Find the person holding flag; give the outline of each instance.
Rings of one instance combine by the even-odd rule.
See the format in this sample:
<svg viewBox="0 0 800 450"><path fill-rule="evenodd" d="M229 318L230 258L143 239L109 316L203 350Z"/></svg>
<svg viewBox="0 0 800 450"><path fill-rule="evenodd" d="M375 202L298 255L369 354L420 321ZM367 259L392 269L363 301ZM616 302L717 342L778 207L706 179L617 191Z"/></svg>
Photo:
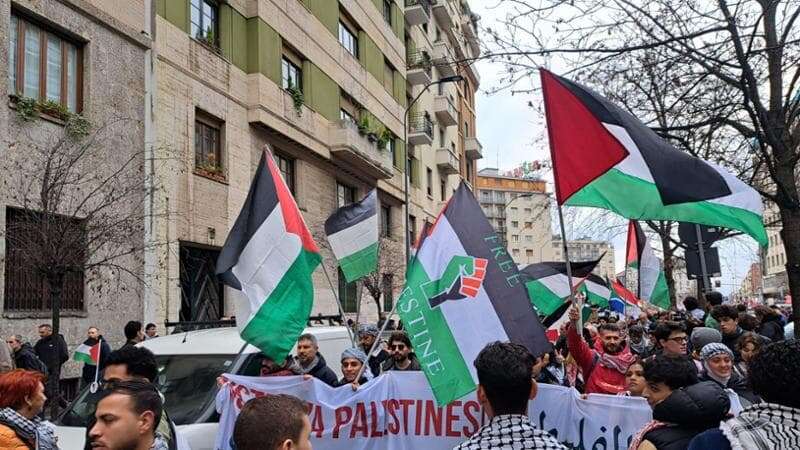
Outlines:
<svg viewBox="0 0 800 450"><path fill-rule="evenodd" d="M81 389L85 386L89 385L97 380L97 374L103 370L109 354L112 352L107 342L99 332L97 327L92 326L87 329L87 339L76 349L73 360L85 363L82 369L81 382Z"/></svg>

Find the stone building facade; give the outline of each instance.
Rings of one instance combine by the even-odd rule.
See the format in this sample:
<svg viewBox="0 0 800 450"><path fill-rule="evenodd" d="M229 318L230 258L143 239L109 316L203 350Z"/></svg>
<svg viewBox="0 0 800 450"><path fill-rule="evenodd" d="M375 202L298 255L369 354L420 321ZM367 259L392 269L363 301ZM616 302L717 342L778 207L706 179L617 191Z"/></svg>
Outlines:
<svg viewBox="0 0 800 450"><path fill-rule="evenodd" d="M546 186L543 180L519 178L502 175L497 169L487 168L478 172L477 183L478 190L477 195L483 211L495 229L505 241L509 252L518 264L529 264L544 261L553 261L553 254L550 206L550 198L546 191Z"/></svg>
<svg viewBox="0 0 800 450"><path fill-rule="evenodd" d="M610 242L593 240L586 238L567 241L570 260L574 262L595 260L603 256L599 263L593 272L602 277L614 278L616 273L615 268L615 262L614 247ZM559 261L563 260L563 244L560 236L555 236L552 241L553 252L555 260Z"/></svg>
<svg viewBox="0 0 800 450"><path fill-rule="evenodd" d="M117 210L137 214L144 204L145 188L141 172L144 162L145 124L145 58L151 46L150 38L141 32L145 29L144 0L128 0L123 11L114 0L0 0L0 38L4 47L0 54L0 95L5 101L0 113L0 149L3 153L4 182L0 188L0 231L0 293L0 333L4 339L11 334L20 334L33 344L38 339L37 325L50 322L51 314L48 294L41 275L20 257L14 234L26 203L25 197L37 189L44 176L37 149L52 148L64 134L67 118L79 113L91 123L93 140L86 154L77 163L82 174L90 171L100 179L123 167L128 180L140 179L141 188L113 205ZM124 343L123 327L127 320L142 318L144 287L141 255L137 253L115 259L118 269L108 268L68 275L64 283L60 330L72 350L84 340L88 326L97 326L113 348ZM20 120L28 100L37 104L42 113L31 121ZM78 365L70 361L64 371L66 377L77 375ZM61 202L56 214L70 214L72 205ZM132 242L145 242L141 229L130 236ZM88 219L87 230L94 230L99 214ZM81 192L73 186L65 195L81 198ZM20 187L31 186L33 190L21 195ZM98 181L84 187L88 189L98 189ZM84 237L90 242L94 235Z"/></svg>

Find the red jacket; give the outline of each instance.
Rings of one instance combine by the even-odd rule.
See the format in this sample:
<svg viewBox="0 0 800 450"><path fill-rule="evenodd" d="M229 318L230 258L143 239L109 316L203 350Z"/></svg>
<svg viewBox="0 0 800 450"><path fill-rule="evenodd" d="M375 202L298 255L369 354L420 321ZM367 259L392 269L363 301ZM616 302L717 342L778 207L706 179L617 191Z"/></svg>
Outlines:
<svg viewBox="0 0 800 450"><path fill-rule="evenodd" d="M603 366L600 362L600 357L603 353L602 346L593 350L576 331L574 326L570 325L567 332L568 349L582 371L585 382L585 394L595 393L615 395L625 390L625 375L616 369ZM618 355L622 360L632 362L634 358L627 346Z"/></svg>

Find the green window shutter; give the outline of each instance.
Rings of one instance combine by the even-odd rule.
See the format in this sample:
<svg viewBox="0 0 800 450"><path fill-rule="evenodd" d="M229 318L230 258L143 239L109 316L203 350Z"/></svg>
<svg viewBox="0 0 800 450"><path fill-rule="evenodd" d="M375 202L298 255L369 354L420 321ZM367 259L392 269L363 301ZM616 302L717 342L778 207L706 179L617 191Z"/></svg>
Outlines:
<svg viewBox="0 0 800 450"><path fill-rule="evenodd" d="M405 172L405 154L406 156L405 142L400 138L395 138L395 145L394 166L401 172Z"/></svg>
<svg viewBox="0 0 800 450"><path fill-rule="evenodd" d="M411 171L410 177L412 185L415 187L420 188L419 165L419 160L412 158L410 167Z"/></svg>
<svg viewBox="0 0 800 450"><path fill-rule="evenodd" d="M405 23L404 12L397 4L393 2L391 7L392 27L394 32L402 43L405 39L405 31L404 27Z"/></svg>
<svg viewBox="0 0 800 450"><path fill-rule="evenodd" d="M401 106L405 107L407 99L406 98L406 81L400 72L395 70L393 73L394 77L393 84L393 95L395 99Z"/></svg>
<svg viewBox="0 0 800 450"><path fill-rule="evenodd" d="M331 122L339 119L340 92L339 87L331 78L315 65L309 61L305 61L303 65L303 91L306 104Z"/></svg>
<svg viewBox="0 0 800 450"><path fill-rule="evenodd" d="M338 37L339 9L339 2L336 0L303 0L303 2L308 8L314 16L318 18L323 24L333 35Z"/></svg>
<svg viewBox="0 0 800 450"><path fill-rule="evenodd" d="M189 33L189 0L165 0L164 11L164 18L185 32Z"/></svg>
<svg viewBox="0 0 800 450"><path fill-rule="evenodd" d="M363 56L359 58L366 69L370 73L378 80L383 80L384 72L384 57L380 49L375 43L367 34L360 32L359 35L359 53Z"/></svg>
<svg viewBox="0 0 800 450"><path fill-rule="evenodd" d="M219 12L219 33L220 47L222 54L232 62L236 66L246 72L249 70L248 35L248 20L242 15L228 4L221 4ZM253 45L256 45L255 40Z"/></svg>
<svg viewBox="0 0 800 450"><path fill-rule="evenodd" d="M162 17L166 17L166 0L157 0L156 5L156 13L160 16Z"/></svg>
<svg viewBox="0 0 800 450"><path fill-rule="evenodd" d="M246 20L247 24L247 38L248 44L246 48L247 62L247 73L260 73L264 75L274 82L280 85L281 77L281 57L282 41L280 35L271 27L258 17L254 17Z"/></svg>

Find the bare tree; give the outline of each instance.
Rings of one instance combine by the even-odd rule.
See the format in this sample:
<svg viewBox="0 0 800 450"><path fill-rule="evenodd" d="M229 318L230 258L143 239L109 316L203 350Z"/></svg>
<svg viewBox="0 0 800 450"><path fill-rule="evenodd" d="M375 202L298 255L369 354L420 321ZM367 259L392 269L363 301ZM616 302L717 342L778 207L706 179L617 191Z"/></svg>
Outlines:
<svg viewBox="0 0 800 450"><path fill-rule="evenodd" d="M367 292L375 304L379 315L383 309L381 302L384 295L384 275L388 274L392 274L392 281L393 285L388 287L393 290L394 284L402 280L394 279L394 274L402 274L405 267L402 258L402 254L391 248L393 241L388 238L381 238L379 242L378 266L377 270L367 275L361 279L362 286Z"/></svg>
<svg viewBox="0 0 800 450"><path fill-rule="evenodd" d="M800 5L797 1L745 0L739 2L686 0L609 0L601 2L585 0L508 0L501 3L509 7L509 13L502 26L489 29L491 58L506 65L505 88L518 89L521 82L527 82L539 67L554 64L567 68L568 75L594 87L599 85L592 77L592 71L599 67L610 67L631 85L648 70L673 76L662 87L672 100L665 123L652 122L651 126L678 142L688 134L726 144L706 146L708 153L697 155L731 168L778 207L787 259L786 267L792 296L794 321L800 321L800 194L798 190L797 167L800 156L800 24ZM642 102L635 110L638 116L647 115L647 104Z"/></svg>

